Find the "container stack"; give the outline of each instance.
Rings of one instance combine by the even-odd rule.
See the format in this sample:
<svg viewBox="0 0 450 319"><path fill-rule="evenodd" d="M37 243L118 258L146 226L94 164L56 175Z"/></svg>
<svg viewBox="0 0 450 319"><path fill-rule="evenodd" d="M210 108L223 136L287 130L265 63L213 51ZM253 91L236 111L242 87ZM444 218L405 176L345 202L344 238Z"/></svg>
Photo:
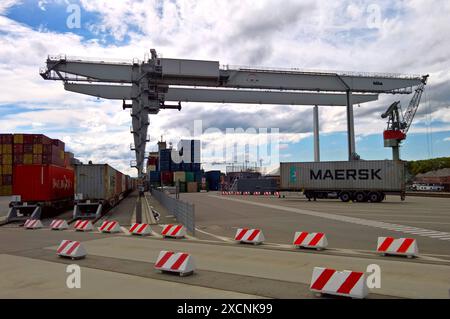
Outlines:
<svg viewBox="0 0 450 319"><path fill-rule="evenodd" d="M0 134L0 196L8 196L12 194L12 185L13 163L13 134Z"/></svg>
<svg viewBox="0 0 450 319"><path fill-rule="evenodd" d="M204 172L201 169L201 161L200 140L181 140L178 146L178 151L171 148L166 148L165 142L158 142L158 153L150 153L147 164L148 177L151 185L157 187L163 184L167 186L171 186L178 183L180 186L180 192L197 192L204 176ZM172 156L173 152L178 152L179 158L182 159L181 163Z"/></svg>
<svg viewBox="0 0 450 319"><path fill-rule="evenodd" d="M65 144L61 141L56 139L52 139L42 134L0 134L0 177L0 196L9 196L13 194L14 190L14 172L17 167L21 167L25 165L52 165L69 169L76 160L72 153L65 153Z"/></svg>

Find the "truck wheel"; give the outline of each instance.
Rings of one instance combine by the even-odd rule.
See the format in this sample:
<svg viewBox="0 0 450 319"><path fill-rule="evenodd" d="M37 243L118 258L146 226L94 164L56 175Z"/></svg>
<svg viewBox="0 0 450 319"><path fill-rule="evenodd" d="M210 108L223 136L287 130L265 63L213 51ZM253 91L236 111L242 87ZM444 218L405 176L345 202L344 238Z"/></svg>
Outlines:
<svg viewBox="0 0 450 319"><path fill-rule="evenodd" d="M366 202L367 200L366 194L363 192L357 192L355 195L355 200L358 202Z"/></svg>
<svg viewBox="0 0 450 319"><path fill-rule="evenodd" d="M351 199L351 197L349 193L347 192L342 192L341 194L340 192L339 198L340 198L342 202L349 202Z"/></svg>
<svg viewBox="0 0 450 319"><path fill-rule="evenodd" d="M379 202L382 197L380 193L376 192L371 192L368 197L369 201L373 203Z"/></svg>

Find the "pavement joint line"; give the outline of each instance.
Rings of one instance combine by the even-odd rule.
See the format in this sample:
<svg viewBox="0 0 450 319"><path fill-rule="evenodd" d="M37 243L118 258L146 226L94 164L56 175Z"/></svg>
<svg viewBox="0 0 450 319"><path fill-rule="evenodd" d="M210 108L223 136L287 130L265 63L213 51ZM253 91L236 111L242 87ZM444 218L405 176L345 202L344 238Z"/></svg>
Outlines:
<svg viewBox="0 0 450 319"><path fill-rule="evenodd" d="M230 238L229 238L217 235L204 231L198 228L195 228L195 230L199 232L210 236L225 242L233 242L235 241Z"/></svg>
<svg viewBox="0 0 450 319"><path fill-rule="evenodd" d="M310 210L304 210L291 207L276 205L278 206L264 203L259 203L254 201L244 200L226 197L215 195L207 195L210 197L243 203L256 206L271 208L281 211L289 212L303 215L307 215L317 217L355 224L384 229L393 230L398 232L407 233L413 233L407 231L401 230L397 230L401 227L409 227L407 226L380 222L378 221L369 220L342 215L336 214L318 212ZM438 231L429 229L417 228L417 231L430 232L429 234L436 233L443 233ZM433 239L437 239L429 236L423 235L424 236ZM447 234L450 236L450 233Z"/></svg>

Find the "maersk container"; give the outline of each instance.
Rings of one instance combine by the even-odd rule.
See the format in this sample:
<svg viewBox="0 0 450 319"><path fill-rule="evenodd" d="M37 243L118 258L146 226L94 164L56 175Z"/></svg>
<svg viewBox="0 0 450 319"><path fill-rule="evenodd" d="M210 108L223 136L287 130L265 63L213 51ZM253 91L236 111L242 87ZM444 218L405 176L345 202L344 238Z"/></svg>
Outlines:
<svg viewBox="0 0 450 319"><path fill-rule="evenodd" d="M75 165L75 194L82 194L84 200L103 201L113 206L119 201L120 194L119 187L117 187L117 170L116 170L107 164L90 164L86 165Z"/></svg>
<svg viewBox="0 0 450 319"><path fill-rule="evenodd" d="M349 197L340 198L344 201L355 199L358 201L378 201L380 200L370 199L371 193L378 193L383 199L385 193L391 193L400 194L403 200L405 189L405 163L401 161L362 161L307 162L309 163L280 163L281 187L282 190L298 191L304 191L305 195L309 195L320 198L331 192L336 192L339 198L341 193L345 193Z"/></svg>
<svg viewBox="0 0 450 319"><path fill-rule="evenodd" d="M20 195L23 202L46 202L59 201L69 199L73 199L74 191L74 170L52 165L16 165L14 168L13 195Z"/></svg>

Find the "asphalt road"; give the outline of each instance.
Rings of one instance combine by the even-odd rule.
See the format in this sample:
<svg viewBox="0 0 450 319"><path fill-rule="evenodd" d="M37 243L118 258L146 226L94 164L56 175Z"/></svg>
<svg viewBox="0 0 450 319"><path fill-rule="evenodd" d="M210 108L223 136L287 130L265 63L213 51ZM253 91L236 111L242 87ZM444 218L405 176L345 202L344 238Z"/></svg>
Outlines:
<svg viewBox="0 0 450 319"><path fill-rule="evenodd" d="M345 203L335 200L326 200L311 202L301 198L285 198L245 196L223 196L216 193L190 193L181 195L181 199L195 204L197 228L204 232L198 235L212 234L221 237L233 238L237 228L244 227L259 228L263 230L267 242L286 244L291 244L295 231L324 232L327 236L330 247L342 249L375 251L378 236L411 237L418 239L420 253L434 255L450 260L450 198L435 198L409 197L404 203L397 197L388 197L386 202L374 204L370 203ZM397 225L395 230L378 227L377 222ZM408 226L412 227L410 234L400 230L407 229L399 226ZM356 223L352 218L357 218Z"/></svg>
<svg viewBox="0 0 450 319"><path fill-rule="evenodd" d="M95 230L91 232L76 232L72 229L61 231L52 231L48 229L27 230L17 225L0 226L0 271L4 279L0 283L0 297L33 298L241 298L315 298L309 289L312 269L316 266L363 271L371 264L378 264L382 272L382 288L372 290L368 298L447 298L450 285L449 276L450 262L427 254L412 260L400 257L381 257L374 254L335 248L350 242L349 238L360 238L363 247L369 247L373 250L372 234L377 228L331 219L344 215L328 208L322 212L312 209L316 203L306 203L300 204L296 201L267 198L222 198L211 194L182 194L184 198L196 203L198 228L206 230L181 240L163 239L159 234L162 225L152 225L153 233L150 237L131 236L126 232L127 224L131 223L136 200L136 193L124 199L106 218L120 221L125 232L117 234L102 234ZM194 256L197 268L193 276L181 277L159 273L153 267L160 250L184 251ZM328 229L331 249L322 252L294 249L291 245L292 230L299 227ZM235 227L264 225L268 243L259 246L241 245L231 240L223 240L234 236ZM86 259L76 261L58 258L55 253L56 246L64 239L80 240L88 252ZM82 272L82 289L66 289L65 282L67 275L65 266L74 263L80 265ZM161 213L161 224L175 222L168 212L150 197L149 202ZM347 236L337 237L340 230L347 232ZM322 205L342 205L339 201ZM420 239L420 247L425 243ZM445 209L445 202L440 209ZM330 215L315 216L326 213Z"/></svg>

